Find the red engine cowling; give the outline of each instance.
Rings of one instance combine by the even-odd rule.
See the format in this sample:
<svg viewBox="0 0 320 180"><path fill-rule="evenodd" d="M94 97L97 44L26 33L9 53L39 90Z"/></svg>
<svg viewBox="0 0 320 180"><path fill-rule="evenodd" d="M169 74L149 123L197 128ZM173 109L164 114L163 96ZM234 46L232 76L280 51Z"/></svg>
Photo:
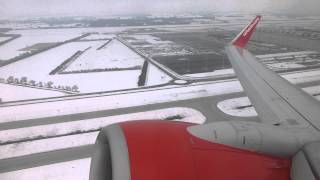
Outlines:
<svg viewBox="0 0 320 180"><path fill-rule="evenodd" d="M231 147L224 145L218 144L203 140L191 135L186 129L193 124L177 122L159 121L136 121L134 122L125 122L120 124L124 134L128 148L131 176L131 180L215 180L233 180L237 179L250 180L287 180L291 178L289 176L291 163L289 159L274 157L254 152Z"/></svg>

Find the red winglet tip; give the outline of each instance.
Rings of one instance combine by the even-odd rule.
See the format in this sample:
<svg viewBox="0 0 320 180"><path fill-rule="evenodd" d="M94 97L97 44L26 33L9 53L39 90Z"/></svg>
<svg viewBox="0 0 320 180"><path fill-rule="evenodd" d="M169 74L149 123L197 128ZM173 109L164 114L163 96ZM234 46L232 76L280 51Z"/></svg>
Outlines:
<svg viewBox="0 0 320 180"><path fill-rule="evenodd" d="M245 29L241 31L238 35L232 42L232 44L236 46L241 48L245 48L245 47L250 39L258 24L262 17L261 15L258 15Z"/></svg>

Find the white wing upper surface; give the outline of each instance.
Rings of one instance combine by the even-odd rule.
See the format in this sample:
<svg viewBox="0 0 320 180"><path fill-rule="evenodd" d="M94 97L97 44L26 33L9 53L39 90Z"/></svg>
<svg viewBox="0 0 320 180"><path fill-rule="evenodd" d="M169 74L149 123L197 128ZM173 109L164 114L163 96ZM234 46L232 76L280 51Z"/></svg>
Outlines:
<svg viewBox="0 0 320 180"><path fill-rule="evenodd" d="M244 48L254 31L261 17L257 16L254 21L247 26L226 48L226 52L231 63L246 93L251 101L263 123L274 124L278 124L286 126L311 126L320 131L320 102L309 95L269 69L255 58L251 53Z"/></svg>

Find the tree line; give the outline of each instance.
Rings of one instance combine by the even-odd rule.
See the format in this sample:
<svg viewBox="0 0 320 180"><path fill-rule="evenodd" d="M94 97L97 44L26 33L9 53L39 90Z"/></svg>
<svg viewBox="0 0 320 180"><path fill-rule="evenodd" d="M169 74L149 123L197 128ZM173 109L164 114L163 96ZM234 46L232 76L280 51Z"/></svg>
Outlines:
<svg viewBox="0 0 320 180"><path fill-rule="evenodd" d="M7 79L1 78L0 77L0 82L9 84L13 84L25 86L29 86L34 87L51 89L56 90L60 90L72 92L79 92L79 88L77 85L69 86L58 85L54 85L54 82L51 81L45 82L40 81L38 82L34 80L29 80L26 76L19 78L13 76L9 76Z"/></svg>

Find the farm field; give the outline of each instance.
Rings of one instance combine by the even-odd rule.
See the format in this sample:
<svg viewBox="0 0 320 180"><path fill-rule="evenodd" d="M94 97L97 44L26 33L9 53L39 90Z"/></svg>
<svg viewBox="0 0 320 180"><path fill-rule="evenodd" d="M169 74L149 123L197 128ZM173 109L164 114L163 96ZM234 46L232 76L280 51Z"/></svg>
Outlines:
<svg viewBox="0 0 320 180"><path fill-rule="evenodd" d="M28 21L23 23L17 22L3 22L0 31L5 35L16 35L17 38L0 46L0 122L1 126L0 135L0 179L66 179L89 179L90 159L95 141L100 129L114 123L137 120L150 120L179 121L198 124L216 122L225 120L259 122L255 111L237 79L224 52L225 45L251 20L254 15L217 15L205 17L195 15L184 17L164 17L154 16L150 18L117 18L108 20L96 18L89 20L83 17L72 18ZM263 63L289 81L319 100L320 86L320 45L317 31L320 27L320 17L294 17L274 16L266 14L248 48ZM40 52L6 65L11 59L27 52ZM8 28L1 31L2 27Z"/></svg>
<svg viewBox="0 0 320 180"><path fill-rule="evenodd" d="M92 42L76 42L72 43L56 48L44 53L37 55L16 63L12 64L0 69L0 74L2 78L7 78L10 76L19 77L26 77L31 80L31 79L40 82L45 82L52 81L56 85L66 86L70 86L76 84L79 88L81 92L86 93L101 91L115 90L120 89L133 88L137 87L138 76L140 75L140 70L132 70L124 72L123 71L101 72L86 73L74 74L63 74L49 75L49 72L62 63L66 59L70 57L74 53L79 50L83 50L92 45L96 44L100 45L104 42L98 42L94 41ZM142 65L143 60L140 60Z"/></svg>
<svg viewBox="0 0 320 180"><path fill-rule="evenodd" d="M114 39L115 40L100 41L104 43L109 43L104 46L99 43L95 44L96 45L90 47L85 53L78 58L65 69L64 72L68 72L95 71L101 70L110 71L125 70L127 69L140 70L144 61L141 57L129 49L119 41Z"/></svg>
<svg viewBox="0 0 320 180"><path fill-rule="evenodd" d="M0 96L1 102L13 101L20 100L33 99L44 98L60 96L67 95L67 94L62 92L56 91L45 90L41 89L29 88L30 87L17 86L5 84L0 83Z"/></svg>
<svg viewBox="0 0 320 180"><path fill-rule="evenodd" d="M23 30L17 31L12 31L9 33L14 34L18 34L22 36L18 38L1 46L0 47L0 59L3 60L8 60L15 57L27 52L31 51L25 48L27 48L34 45L34 44L41 43L51 43L62 42L76 37L81 35L76 32L74 33L65 33L62 31L46 30L48 31Z"/></svg>
<svg viewBox="0 0 320 180"><path fill-rule="evenodd" d="M16 62L0 68L0 78L6 80L10 78L19 79L24 78L28 82L32 81L33 86L49 86L57 90L70 90L75 86L78 93L91 93L127 89L138 88L139 77L141 74L143 64L145 60L140 56L116 39L107 39L106 37L114 37L114 34L93 34L79 40L66 43L35 55L28 57ZM148 73L154 75L149 77L146 84L155 85L167 83L171 80L166 74L158 70L150 64L150 71L155 71ZM20 96L1 99L4 101L19 100L41 98L45 98L45 95L34 95L39 91L34 88L24 87L28 90L24 97ZM30 46L24 48L26 51L50 45L50 43L39 43L41 38L34 33L35 38L26 37L26 39L30 38L28 42ZM62 92L58 93L54 91L51 96L50 89L43 92L47 92L49 97L67 95ZM62 40L58 32L49 37L56 41ZM14 89L14 83L9 86ZM74 33L72 37L80 34ZM33 91L35 93L28 93ZM11 52L14 54L17 52ZM21 87L16 88L21 89Z"/></svg>
<svg viewBox="0 0 320 180"><path fill-rule="evenodd" d="M3 34L20 36L0 46L0 64L27 53L38 52L10 64L5 64L0 69L0 78L5 80L9 79L15 81L10 86L21 85L22 78L30 86L28 91L43 89L50 94L50 90L54 91L54 96L48 95L48 97L93 93L120 91L152 86L165 86L175 83L188 83L188 79L194 82L200 79L204 81L211 81L216 78L233 76L233 72L229 62L224 53L224 46L251 17L251 15L233 16L216 15L214 25L212 20L195 16L191 24L177 24L146 26L100 27L72 27L72 24L60 27L45 28L30 26L19 27L14 26ZM266 15L264 23L257 33L263 35L254 37L247 48L258 56L260 60L268 65L271 69L282 72L290 72L296 70L313 69L319 67L320 55L316 49L310 50L296 44L285 44L277 42L271 42L263 37L265 33L270 33L268 29L273 28L272 32L279 33L289 33L292 39L299 39L301 29L296 35L294 30L282 30L282 26L277 24L278 21L282 23L292 29L293 21L299 26L304 26L310 29L305 33L316 34L313 22L317 22L317 18L306 21L298 18L294 20L282 16L275 22L274 17ZM28 93L25 97L3 98L3 101L38 98L43 96L34 96L35 93ZM183 19L176 18L177 22Z"/></svg>

